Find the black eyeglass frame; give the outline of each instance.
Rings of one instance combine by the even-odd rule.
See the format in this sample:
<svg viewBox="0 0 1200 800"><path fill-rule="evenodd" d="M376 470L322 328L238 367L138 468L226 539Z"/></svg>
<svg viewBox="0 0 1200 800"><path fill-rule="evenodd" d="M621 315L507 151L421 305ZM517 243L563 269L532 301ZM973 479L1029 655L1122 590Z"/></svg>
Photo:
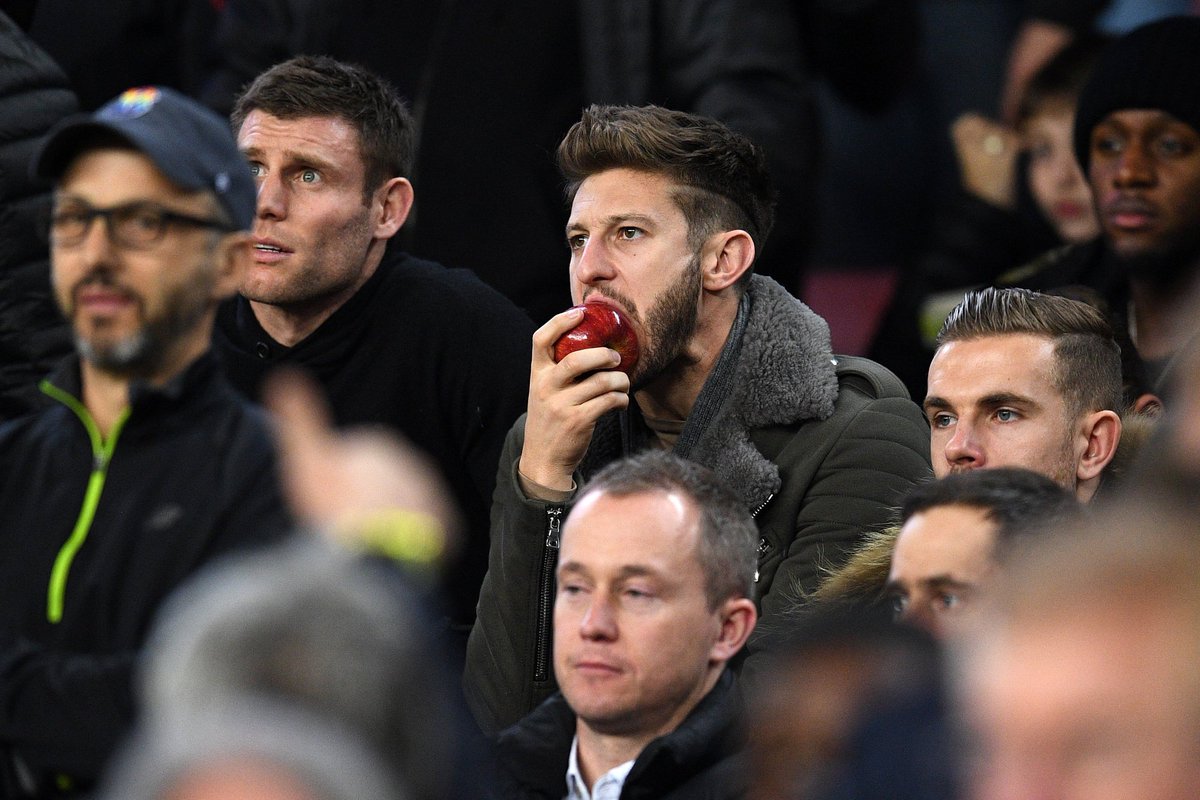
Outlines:
<svg viewBox="0 0 1200 800"><path fill-rule="evenodd" d="M48 210L44 221L43 230L47 242L54 246L73 247L82 243L89 234L96 219L103 218L110 241L128 249L147 249L162 241L171 225L210 229L228 233L238 230L236 226L219 220L199 217L174 211L154 201L135 201L106 208L99 208L75 201L65 208L56 206ZM130 238L127 231L121 232L121 215L128 221L140 215L154 219L153 233L147 238ZM56 222L66 216L82 218L83 225L78 234L65 237L55 232Z"/></svg>

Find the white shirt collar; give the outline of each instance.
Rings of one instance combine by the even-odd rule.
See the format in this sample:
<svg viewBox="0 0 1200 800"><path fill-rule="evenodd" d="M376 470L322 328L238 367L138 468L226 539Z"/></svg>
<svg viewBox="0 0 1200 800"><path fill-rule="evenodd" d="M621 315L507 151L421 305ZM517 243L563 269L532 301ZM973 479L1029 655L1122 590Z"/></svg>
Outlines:
<svg viewBox="0 0 1200 800"><path fill-rule="evenodd" d="M565 800L618 800L625 781L635 762L631 759L611 769L598 779L590 792L580 770L578 760L578 735L573 740L570 752L567 773L567 794Z"/></svg>

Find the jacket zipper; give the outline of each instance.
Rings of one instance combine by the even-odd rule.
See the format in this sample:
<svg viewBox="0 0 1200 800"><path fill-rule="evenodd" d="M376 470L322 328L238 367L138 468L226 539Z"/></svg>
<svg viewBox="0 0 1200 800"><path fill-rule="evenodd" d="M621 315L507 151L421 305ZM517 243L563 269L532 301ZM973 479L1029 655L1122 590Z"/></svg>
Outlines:
<svg viewBox="0 0 1200 800"><path fill-rule="evenodd" d="M761 537L757 550L757 558L760 562L766 554L770 550L771 546L765 537ZM771 501L774 497L776 493L771 493L764 501L751 512L751 517L757 520L759 514ZM756 565L754 576L754 582L757 583L760 578L760 572Z"/></svg>
<svg viewBox="0 0 1200 800"><path fill-rule="evenodd" d="M107 477L107 470L112 458L119 435L130 415L130 408L124 409L116 421L107 442L103 437L86 407L77 399L46 381L39 386L44 393L64 404L75 413L84 426L92 446L93 463L80 512L70 535L57 554L51 572L47 595L47 620L55 625L62 620L67 580L73 560L88 536Z"/></svg>
<svg viewBox="0 0 1200 800"><path fill-rule="evenodd" d="M534 681L543 682L549 679L549 656L554 574L561 542L561 518L564 510L562 506L548 506L546 510L547 520L547 534L543 554L543 560L540 578L534 664Z"/></svg>

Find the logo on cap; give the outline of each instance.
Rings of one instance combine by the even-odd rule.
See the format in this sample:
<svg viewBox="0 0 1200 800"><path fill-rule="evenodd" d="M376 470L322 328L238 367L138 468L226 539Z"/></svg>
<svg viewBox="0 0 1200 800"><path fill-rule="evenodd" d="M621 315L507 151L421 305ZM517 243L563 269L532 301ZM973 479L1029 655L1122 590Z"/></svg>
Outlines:
<svg viewBox="0 0 1200 800"><path fill-rule="evenodd" d="M157 88L153 87L130 88L124 92L105 109L105 116L112 118L135 118L144 115L159 101L160 94Z"/></svg>

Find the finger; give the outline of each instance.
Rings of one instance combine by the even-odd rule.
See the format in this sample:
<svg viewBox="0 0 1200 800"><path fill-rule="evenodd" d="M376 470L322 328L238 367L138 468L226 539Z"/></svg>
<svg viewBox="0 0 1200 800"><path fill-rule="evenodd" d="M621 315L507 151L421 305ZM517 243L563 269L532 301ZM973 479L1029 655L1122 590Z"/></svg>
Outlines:
<svg viewBox="0 0 1200 800"><path fill-rule="evenodd" d="M301 502L307 493L306 482L320 473L328 461L328 455L335 445L335 436L327 403L319 386L309 377L298 371L289 369L275 372L269 376L264 386L264 404L273 416L275 432L283 474L288 485L287 489L294 502Z"/></svg>
<svg viewBox="0 0 1200 800"><path fill-rule="evenodd" d="M583 312L582 307L573 307L552 317L534 333L533 338L534 357L552 358L553 345L561 336L576 326L582 320Z"/></svg>

